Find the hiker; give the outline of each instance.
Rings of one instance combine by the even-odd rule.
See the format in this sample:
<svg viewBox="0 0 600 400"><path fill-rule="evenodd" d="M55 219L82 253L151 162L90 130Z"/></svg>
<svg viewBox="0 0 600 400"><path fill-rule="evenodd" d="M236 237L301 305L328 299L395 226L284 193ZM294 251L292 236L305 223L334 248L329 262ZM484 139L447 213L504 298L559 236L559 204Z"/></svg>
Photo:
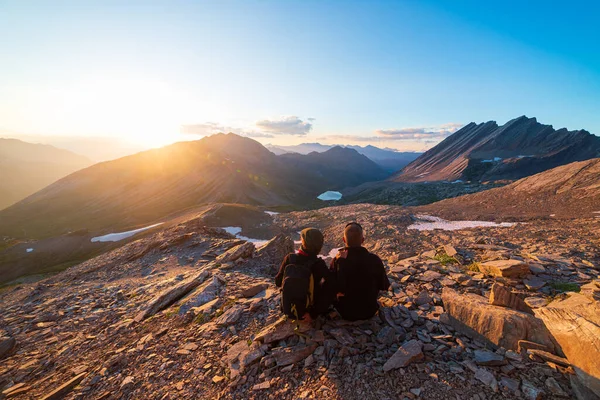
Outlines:
<svg viewBox="0 0 600 400"><path fill-rule="evenodd" d="M293 319L309 321L328 311L333 299L334 291L333 275L323 260L318 257L323 245L323 235L318 229L308 228L301 231L301 249L296 253L288 254L283 261L275 280L277 287L282 287L282 300L281 307L284 314Z"/></svg>
<svg viewBox="0 0 600 400"><path fill-rule="evenodd" d="M382 262L380 258L363 247L364 235L362 226L356 222L351 222L345 226L343 239L346 247L340 250L332 262L331 267L336 274L337 301L333 304L343 319L352 321L369 319L375 315L379 308L379 304L377 300L380 290L388 290L390 284Z"/></svg>

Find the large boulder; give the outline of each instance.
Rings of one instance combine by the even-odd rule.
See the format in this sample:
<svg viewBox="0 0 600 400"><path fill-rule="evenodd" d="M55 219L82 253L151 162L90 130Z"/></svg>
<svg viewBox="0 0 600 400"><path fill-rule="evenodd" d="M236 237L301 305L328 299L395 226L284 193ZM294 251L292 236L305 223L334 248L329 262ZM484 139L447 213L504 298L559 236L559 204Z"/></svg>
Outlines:
<svg viewBox="0 0 600 400"><path fill-rule="evenodd" d="M520 278L524 277L530 273L528 264L522 261L516 260L498 260L494 261L490 261L483 263L481 263L479 267L481 272L488 275L507 278Z"/></svg>
<svg viewBox="0 0 600 400"><path fill-rule="evenodd" d="M593 299L577 293L572 293L567 299L554 301L546 307L536 309L535 314L542 319L576 372L580 382L593 391L599 397L600 395L600 302Z"/></svg>
<svg viewBox="0 0 600 400"><path fill-rule="evenodd" d="M286 255L294 252L294 243L291 238L282 234L279 234L273 238L264 245L258 248L255 254L254 258L251 262L254 266L272 275L276 274L278 269Z"/></svg>
<svg viewBox="0 0 600 400"><path fill-rule="evenodd" d="M201 306L217 298L219 292L223 285L222 278L218 276L213 276L212 279L197 288L189 295L184 299L179 308L178 315L183 315L191 309Z"/></svg>
<svg viewBox="0 0 600 400"><path fill-rule="evenodd" d="M524 300L517 295L512 293L510 289L498 283L494 283L492 286L489 301L490 304L509 308L519 311L525 312L532 315L534 314L532 308L526 304Z"/></svg>
<svg viewBox="0 0 600 400"><path fill-rule="evenodd" d="M471 337L487 342L494 348L501 347L517 351L520 339L542 344L554 352L555 346L550 334L542 321L529 314L511 309L492 305L483 297L473 294L461 294L451 288L443 288L442 298L448 318L448 323L457 330Z"/></svg>
<svg viewBox="0 0 600 400"><path fill-rule="evenodd" d="M241 258L248 258L252 257L255 249L255 245L250 242L246 242L233 247L224 253L218 256L215 261L218 263L226 263L235 261Z"/></svg>
<svg viewBox="0 0 600 400"><path fill-rule="evenodd" d="M16 340L12 337L5 336L1 336L0 339L0 359L4 358L5 356L9 354L12 349L16 346Z"/></svg>

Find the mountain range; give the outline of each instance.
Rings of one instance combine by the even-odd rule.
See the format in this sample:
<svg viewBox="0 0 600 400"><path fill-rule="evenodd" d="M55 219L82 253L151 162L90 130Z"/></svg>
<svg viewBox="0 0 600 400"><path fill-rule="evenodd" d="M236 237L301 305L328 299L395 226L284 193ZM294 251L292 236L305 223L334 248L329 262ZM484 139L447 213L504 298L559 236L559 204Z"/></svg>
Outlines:
<svg viewBox="0 0 600 400"><path fill-rule="evenodd" d="M16 139L6 139L0 138L0 184L0 210L32 194L59 179L77 170L91 165L92 161L80 155L48 145L27 143Z"/></svg>
<svg viewBox="0 0 600 400"><path fill-rule="evenodd" d="M353 149L359 153L364 155L376 163L385 170L391 173L397 172L421 155L421 153L415 152L402 152L391 149L384 149L369 145L365 146L349 145L339 145L339 147L343 147ZM276 154L296 153L301 154L308 154L312 152L322 153L338 145L325 145L318 143L304 143L299 145L283 146L266 145L266 147L271 151Z"/></svg>
<svg viewBox="0 0 600 400"><path fill-rule="evenodd" d="M458 180L469 181L514 180L565 164L600 157L600 138L584 130L569 131L564 128L556 130L550 125L541 124L534 118L522 116L500 126L494 121L478 124L471 122L420 156L390 179L399 182L452 181Z"/></svg>
<svg viewBox="0 0 600 400"><path fill-rule="evenodd" d="M150 150L116 160L100 163L67 176L35 194L0 212L0 235L35 238L52 236L82 229L96 230L125 228L163 218L170 214L206 203L239 203L268 206L308 207L318 204L317 195L328 190L336 190L387 177L386 172L371 160L352 149L335 147L323 153L275 155L256 141L229 133L214 135L197 141L177 143L160 149Z"/></svg>

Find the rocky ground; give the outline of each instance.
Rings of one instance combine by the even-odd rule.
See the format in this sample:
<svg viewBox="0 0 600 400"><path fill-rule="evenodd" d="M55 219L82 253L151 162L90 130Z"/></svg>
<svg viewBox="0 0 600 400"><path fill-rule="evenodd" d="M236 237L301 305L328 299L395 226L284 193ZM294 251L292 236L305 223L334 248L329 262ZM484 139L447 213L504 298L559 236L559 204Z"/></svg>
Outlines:
<svg viewBox="0 0 600 400"><path fill-rule="evenodd" d="M415 222L410 210L393 206L353 205L273 216L272 230L281 233L260 250L220 229L208 227L202 217L190 219L71 268L42 282L10 288L0 296L0 398L31 399L326 398L353 399L512 399L595 398L583 385L593 386L594 363L589 366L581 348L563 345L563 337L543 325L561 312L562 300L579 302L568 307L592 336L577 337L591 355L600 348L595 330L600 324L589 311L597 307L600 269L600 221L596 218L563 221L543 220L507 227L476 228L453 231L419 231L406 228ZM371 320L349 324L333 313L311 324L295 325L280 318L279 293L272 281L282 256L292 248L299 230L310 225L323 229L326 238L325 255L342 244L340 232L349 220L358 220L367 230L366 246L383 258L393 287L381 295L382 311Z"/></svg>

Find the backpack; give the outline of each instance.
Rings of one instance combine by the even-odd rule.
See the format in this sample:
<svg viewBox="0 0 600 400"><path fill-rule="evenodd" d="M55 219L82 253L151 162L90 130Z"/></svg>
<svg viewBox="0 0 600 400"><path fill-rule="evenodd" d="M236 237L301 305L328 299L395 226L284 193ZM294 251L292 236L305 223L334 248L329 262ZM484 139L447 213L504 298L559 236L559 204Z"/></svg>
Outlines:
<svg viewBox="0 0 600 400"><path fill-rule="evenodd" d="M282 286L282 312L294 320L300 320L303 316L313 304L314 298L314 279L311 268L314 263L319 260L311 260L307 263L300 263L296 254L290 255L290 263L285 268Z"/></svg>

